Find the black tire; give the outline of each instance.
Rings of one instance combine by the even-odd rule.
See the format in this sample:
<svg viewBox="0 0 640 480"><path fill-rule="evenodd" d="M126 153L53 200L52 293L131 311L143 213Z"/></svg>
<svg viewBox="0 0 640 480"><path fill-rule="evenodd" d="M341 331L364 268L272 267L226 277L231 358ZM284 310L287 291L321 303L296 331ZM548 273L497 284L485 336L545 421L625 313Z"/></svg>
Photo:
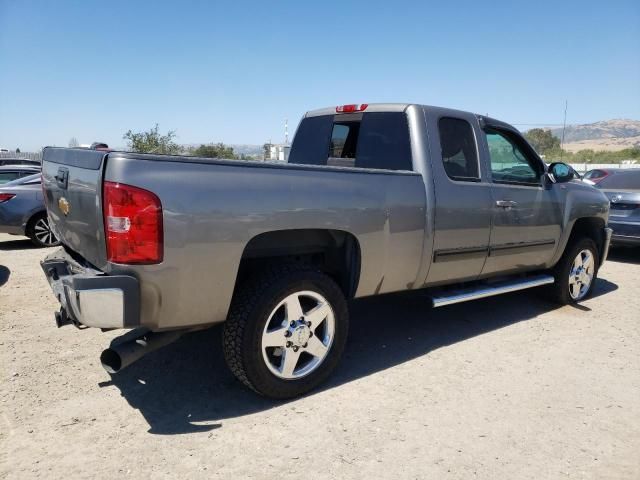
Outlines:
<svg viewBox="0 0 640 480"><path fill-rule="evenodd" d="M48 217L46 212L40 212L32 217L29 222L26 230L26 234L34 245L41 248L58 246L60 243L53 233L51 231L49 225Z"/></svg>
<svg viewBox="0 0 640 480"><path fill-rule="evenodd" d="M590 238L586 237L571 241L567 246L563 255L552 271L555 280L554 284L549 285L548 292L552 300L564 305L569 304L576 304L590 296L597 279L597 275L599 263L599 253L595 242ZM574 261L578 254L584 250L589 250L593 257L594 265L593 276L586 292L578 298L574 298L571 294L569 284L569 280Z"/></svg>
<svg viewBox="0 0 640 480"><path fill-rule="evenodd" d="M299 396L313 389L327 379L337 365L344 350L348 332L348 311L346 299L337 284L328 276L318 271L291 266L268 269L239 287L235 294L223 331L223 344L225 359L231 371L245 385L261 395L275 399L286 399ZM307 375L296 379L281 379L270 371L263 357L262 346L262 336L271 312L289 295L302 291L311 291L317 293L326 299L330 306L334 316L334 327L333 340L326 355L319 365Z"/></svg>

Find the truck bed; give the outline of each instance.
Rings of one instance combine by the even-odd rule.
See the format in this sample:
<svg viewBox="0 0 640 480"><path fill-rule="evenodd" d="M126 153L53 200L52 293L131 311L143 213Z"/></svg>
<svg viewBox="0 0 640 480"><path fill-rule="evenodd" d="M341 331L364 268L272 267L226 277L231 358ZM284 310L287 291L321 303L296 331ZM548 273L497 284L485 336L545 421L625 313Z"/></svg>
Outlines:
<svg viewBox="0 0 640 480"><path fill-rule="evenodd" d="M115 152L108 153L82 149L46 148L43 160L43 186L52 227L66 249L106 274L133 275L141 280L141 324L156 329L212 324L225 320L243 253L249 242L266 232L323 229L345 232L357 238L362 268L355 296L396 291L422 285L423 279L417 279L426 225L425 189L421 174L410 172L225 160ZM161 200L164 231L164 255L161 263L153 265L122 265L107 261L102 210L102 186L105 181L128 184L153 192ZM67 216L60 210L65 202L69 204Z"/></svg>

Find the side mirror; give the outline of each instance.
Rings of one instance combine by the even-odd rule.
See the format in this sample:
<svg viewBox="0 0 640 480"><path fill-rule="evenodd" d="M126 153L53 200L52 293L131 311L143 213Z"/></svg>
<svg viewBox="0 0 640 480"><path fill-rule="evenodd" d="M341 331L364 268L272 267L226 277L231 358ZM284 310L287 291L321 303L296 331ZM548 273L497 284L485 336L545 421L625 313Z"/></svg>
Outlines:
<svg viewBox="0 0 640 480"><path fill-rule="evenodd" d="M556 162L549 165L547 171L547 175L551 182L556 183L562 183L567 182L575 178L575 173L573 169L568 165L564 163L560 162Z"/></svg>

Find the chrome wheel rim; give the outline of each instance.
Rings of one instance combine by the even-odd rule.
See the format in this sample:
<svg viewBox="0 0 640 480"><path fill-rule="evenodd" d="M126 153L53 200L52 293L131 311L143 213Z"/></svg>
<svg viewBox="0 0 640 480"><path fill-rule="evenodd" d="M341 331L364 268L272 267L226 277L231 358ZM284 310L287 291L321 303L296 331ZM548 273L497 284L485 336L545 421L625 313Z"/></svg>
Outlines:
<svg viewBox="0 0 640 480"><path fill-rule="evenodd" d="M316 370L326 358L331 348L335 332L335 316L330 304L323 296L316 292L310 291L300 291L291 294L282 300L271 312L264 327L261 342L262 357L269 371L278 378L286 380L295 380L310 374Z"/></svg>
<svg viewBox="0 0 640 480"><path fill-rule="evenodd" d="M573 261L569 275L569 292L573 300L581 300L588 292L592 282L595 271L595 264L594 257L591 251L587 249L583 249L578 254Z"/></svg>
<svg viewBox="0 0 640 480"><path fill-rule="evenodd" d="M57 241L57 239L52 232L49 226L47 218L41 218L36 221L34 228L34 235L39 242L45 245L49 246L55 244Z"/></svg>

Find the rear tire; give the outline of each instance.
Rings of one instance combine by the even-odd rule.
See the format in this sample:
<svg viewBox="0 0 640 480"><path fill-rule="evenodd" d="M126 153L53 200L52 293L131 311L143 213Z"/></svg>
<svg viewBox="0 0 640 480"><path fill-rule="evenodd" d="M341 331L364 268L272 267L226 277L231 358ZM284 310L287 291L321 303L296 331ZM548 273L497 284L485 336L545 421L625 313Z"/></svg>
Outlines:
<svg viewBox="0 0 640 480"><path fill-rule="evenodd" d="M289 266L267 270L237 289L223 331L224 354L227 364L238 380L261 395L276 399L286 399L301 395L316 387L330 375L337 365L345 347L348 330L348 312L346 300L338 285L328 276L318 271Z"/></svg>
<svg viewBox="0 0 640 480"><path fill-rule="evenodd" d="M35 215L31 219L26 230L26 234L31 240L33 244L39 247L53 247L59 245L60 243L51 230L49 224L48 217L46 212L42 212Z"/></svg>
<svg viewBox="0 0 640 480"><path fill-rule="evenodd" d="M591 238L586 237L572 241L567 247L562 257L553 269L553 273L555 280L554 284L549 286L549 293L552 299L561 304L575 304L589 297L596 282L599 262L599 256L597 246Z"/></svg>

